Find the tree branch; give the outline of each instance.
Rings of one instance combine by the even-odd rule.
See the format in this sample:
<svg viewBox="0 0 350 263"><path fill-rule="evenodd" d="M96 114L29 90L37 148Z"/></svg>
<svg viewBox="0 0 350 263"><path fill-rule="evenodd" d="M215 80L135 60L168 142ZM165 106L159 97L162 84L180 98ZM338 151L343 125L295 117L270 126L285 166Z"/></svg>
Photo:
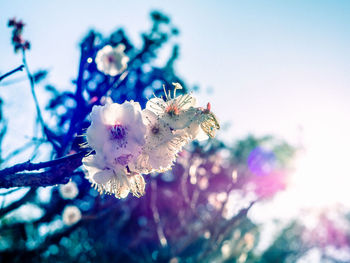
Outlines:
<svg viewBox="0 0 350 263"><path fill-rule="evenodd" d="M26 58L26 54L24 49L22 49L22 59L24 67L26 71L27 77L29 81L32 95L34 102L37 114L37 118L43 130L43 134L45 135L47 139L52 145L56 150L58 148L57 143L53 140L52 135L52 133L46 125L42 116L42 115L39 104L36 94L35 89L35 83L34 78L29 69L29 67Z"/></svg>
<svg viewBox="0 0 350 263"><path fill-rule="evenodd" d="M239 211L239 213L226 222L223 226L217 226L215 227L216 233L213 234L210 239L208 243L205 244L205 246L202 251L198 256L195 262L203 262L204 258L205 258L209 255L211 251L214 251L218 249L221 245L224 239L228 234L228 232L232 230L237 223L242 219L247 217L247 214L251 208L256 202L257 201L252 201L247 207Z"/></svg>
<svg viewBox="0 0 350 263"><path fill-rule="evenodd" d="M85 102L83 98L84 84L84 78L83 78L86 65L86 57L84 49L84 42L81 46L81 55L80 59L78 76L76 84L76 91L74 95L76 100L76 104L75 109L72 116L70 120L68 132L66 134L63 139L62 144L61 152L58 152L59 156L65 154L69 147L67 147L71 142L74 135L77 130L78 130L77 127L80 127L80 123L85 117L88 112L87 112L83 114L81 113L85 111Z"/></svg>
<svg viewBox="0 0 350 263"><path fill-rule="evenodd" d="M0 171L0 187L4 188L26 186L48 186L68 182L72 172L76 169L82 164L81 160L86 154L86 152L82 152L75 154L71 155L54 160L46 162L36 163L32 163L29 161L6 168ZM25 171L30 171L43 169L44 168L50 168L44 172L38 173L19 173Z"/></svg>
<svg viewBox="0 0 350 263"><path fill-rule="evenodd" d="M10 71L10 72L3 74L5 75L0 76L0 81L1 81L5 78L17 72L18 71L22 71L24 67L24 65L20 65L19 67L15 68L15 69Z"/></svg>

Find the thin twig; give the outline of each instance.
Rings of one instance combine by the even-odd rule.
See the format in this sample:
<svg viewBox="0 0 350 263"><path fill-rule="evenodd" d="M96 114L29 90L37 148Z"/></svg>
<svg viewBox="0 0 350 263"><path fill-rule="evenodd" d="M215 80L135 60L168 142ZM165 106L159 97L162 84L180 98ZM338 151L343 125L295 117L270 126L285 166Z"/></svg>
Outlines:
<svg viewBox="0 0 350 263"><path fill-rule="evenodd" d="M43 119L39 104L35 91L35 83L34 78L30 71L27 63L25 50L23 48L22 53L22 58L23 64L27 74L28 79L29 79L31 91L35 106L38 120L42 127L43 131L43 133L51 144L52 144L55 149L57 149L57 143L52 140L50 132Z"/></svg>
<svg viewBox="0 0 350 263"><path fill-rule="evenodd" d="M7 86L17 84L26 80L27 80L27 77L25 76L21 76L23 77L16 77L12 79L6 80L3 81L3 83L2 81L0 85L3 86Z"/></svg>
<svg viewBox="0 0 350 263"><path fill-rule="evenodd" d="M31 91L34 101L37 113L38 118L42 126L45 127L45 123L44 123L39 105L37 97L35 92L34 79L34 78L29 69L26 59L25 51L23 49L22 55L22 59L28 78L30 83Z"/></svg>
<svg viewBox="0 0 350 263"><path fill-rule="evenodd" d="M23 188L14 188L16 189L12 189L5 192L0 193L0 196L6 196L7 195L15 192L22 189Z"/></svg>
<svg viewBox="0 0 350 263"><path fill-rule="evenodd" d="M157 185L157 184L156 180L152 180L151 183L152 192L151 195L151 208L154 221L155 224L157 228L157 232L160 243L163 246L161 247L165 247L167 244L167 240L164 234L164 233L160 220L159 212L156 203Z"/></svg>
<svg viewBox="0 0 350 263"><path fill-rule="evenodd" d="M3 74L5 75L0 76L0 81L1 81L7 77L17 72L18 71L22 71L25 66L23 65L18 66L20 67L15 68L15 69L10 71L10 72Z"/></svg>
<svg viewBox="0 0 350 263"><path fill-rule="evenodd" d="M0 217L1 217L5 215L9 212L21 206L21 205L26 203L34 198L36 192L36 188L31 188L20 200L16 201L11 204L0 210Z"/></svg>
<svg viewBox="0 0 350 263"><path fill-rule="evenodd" d="M198 256L195 261L196 262L203 262L204 258L205 258L209 255L211 251L215 251L222 243L224 239L228 234L228 232L232 230L234 227L241 219L246 218L247 214L250 209L255 203L257 201L252 201L247 207L243 209L236 215L229 220L228 220L226 224L217 228L218 229L214 235L210 238L209 242L205 244L205 246L202 250L202 251Z"/></svg>

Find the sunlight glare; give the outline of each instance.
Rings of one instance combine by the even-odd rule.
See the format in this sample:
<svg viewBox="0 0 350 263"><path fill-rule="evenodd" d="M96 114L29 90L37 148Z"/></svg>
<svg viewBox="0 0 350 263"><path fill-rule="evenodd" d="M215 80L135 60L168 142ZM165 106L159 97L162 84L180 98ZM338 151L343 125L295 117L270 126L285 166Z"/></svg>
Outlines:
<svg viewBox="0 0 350 263"><path fill-rule="evenodd" d="M341 205L350 206L348 202L350 179L348 165L349 161L350 139L349 141L350 134L343 126L341 130L339 125L330 125L326 128L311 129L307 132L312 136L305 138L305 150L298 155L296 162L296 170L291 179L290 190L294 190L295 196L303 207L322 208L337 205Z"/></svg>

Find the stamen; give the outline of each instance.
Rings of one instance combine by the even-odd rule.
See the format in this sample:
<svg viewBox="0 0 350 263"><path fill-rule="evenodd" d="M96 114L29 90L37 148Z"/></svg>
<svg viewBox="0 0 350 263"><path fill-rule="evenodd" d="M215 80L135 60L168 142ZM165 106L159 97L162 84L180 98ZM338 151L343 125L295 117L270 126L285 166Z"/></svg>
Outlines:
<svg viewBox="0 0 350 263"><path fill-rule="evenodd" d="M118 123L119 124L115 124L111 129L111 131L110 131L113 138L113 139L120 140L124 139L127 133L127 128L122 126L122 125Z"/></svg>
<svg viewBox="0 0 350 263"><path fill-rule="evenodd" d="M163 88L166 99L166 101L170 100L167 94L166 87L165 89L165 85L163 85Z"/></svg>
<svg viewBox="0 0 350 263"><path fill-rule="evenodd" d="M180 112L178 107L176 105L172 104L170 105L166 108L165 112L172 116L179 115Z"/></svg>
<svg viewBox="0 0 350 263"><path fill-rule="evenodd" d="M165 110L164 106L162 104L155 102L151 100L148 101L155 105L164 110ZM154 110L160 110L156 108L155 108L151 106ZM160 97L161 99L163 98L161 97Z"/></svg>
<svg viewBox="0 0 350 263"><path fill-rule="evenodd" d="M172 98L176 98L176 92L178 88L180 90L184 88L178 83L171 83L175 86L174 89L174 97Z"/></svg>
<svg viewBox="0 0 350 263"><path fill-rule="evenodd" d="M115 57L111 55L107 56L107 61L110 63L114 63L115 61Z"/></svg>
<svg viewBox="0 0 350 263"><path fill-rule="evenodd" d="M188 103L190 103L190 102L192 98L192 96L191 96L192 94L185 94L185 96L184 94L178 102L179 109L180 108L181 108Z"/></svg>

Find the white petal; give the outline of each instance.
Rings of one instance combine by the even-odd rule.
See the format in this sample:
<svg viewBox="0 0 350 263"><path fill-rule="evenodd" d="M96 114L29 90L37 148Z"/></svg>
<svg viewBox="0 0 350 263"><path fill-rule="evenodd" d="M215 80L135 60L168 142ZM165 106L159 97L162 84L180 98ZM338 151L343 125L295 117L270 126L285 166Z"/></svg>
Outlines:
<svg viewBox="0 0 350 263"><path fill-rule="evenodd" d="M189 135L192 139L192 140L196 140L200 141L207 140L209 138L207 134L203 131L198 122L193 122L188 129L185 130Z"/></svg>
<svg viewBox="0 0 350 263"><path fill-rule="evenodd" d="M124 188L121 188L119 196L116 197L118 198L126 198L128 195L130 191L131 190L127 187L122 187Z"/></svg>
<svg viewBox="0 0 350 263"><path fill-rule="evenodd" d="M159 98L156 97L149 100L148 101L146 104L146 109L147 109L157 114L163 114L167 106L166 102L163 99Z"/></svg>
<svg viewBox="0 0 350 263"><path fill-rule="evenodd" d="M139 197L143 195L144 195L145 191L145 181L142 175L138 174L133 174L135 175L130 175L128 178L131 192L136 196Z"/></svg>
<svg viewBox="0 0 350 263"><path fill-rule="evenodd" d="M86 135L87 141L90 147L97 151L101 151L102 147L107 139L108 139L108 132L104 123L103 109L102 106L94 106L90 115L90 118L92 122L90 126L88 128L86 132Z"/></svg>
<svg viewBox="0 0 350 263"><path fill-rule="evenodd" d="M112 170L100 170L100 171L94 174L93 179L96 183L101 184L105 184L110 180L113 178L114 174Z"/></svg>

